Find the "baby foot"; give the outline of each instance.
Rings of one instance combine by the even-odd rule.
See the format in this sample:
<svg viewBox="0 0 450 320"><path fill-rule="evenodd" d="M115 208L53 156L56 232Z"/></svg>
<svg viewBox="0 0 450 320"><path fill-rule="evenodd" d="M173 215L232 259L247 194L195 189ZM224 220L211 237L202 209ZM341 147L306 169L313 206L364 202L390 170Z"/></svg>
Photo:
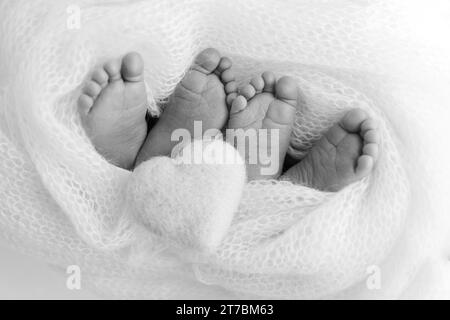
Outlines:
<svg viewBox="0 0 450 320"><path fill-rule="evenodd" d="M321 138L302 161L287 171L283 178L288 180L321 190L334 192L338 191L346 186L367 176L372 170L377 159L379 151L379 135L376 122L368 116L366 112L360 109L354 109L349 112Z"/></svg>
<svg viewBox="0 0 450 320"><path fill-rule="evenodd" d="M228 129L243 129L239 134L239 130L227 131L227 139L239 149L247 164L247 173L249 180L264 179L274 179L279 177L290 141L299 92L295 81L289 77L283 77L277 81L274 74L270 72L266 72L261 76L253 78L250 83L239 89L239 96L235 97L232 92L228 99L232 103L228 125Z"/></svg>
<svg viewBox="0 0 450 320"><path fill-rule="evenodd" d="M174 93L171 97L168 105L164 110L160 118L150 132L141 151L138 156L137 164L156 156L169 156L172 150L179 142L170 140L172 133L178 129L187 129L194 139L194 121L201 121L202 127L202 134L209 129L216 129L221 130L225 125L228 118L228 111L226 100L225 89L229 92L235 92L237 88L231 68L232 64L230 59L221 56L217 50L210 48L203 51L197 56L191 69L177 86Z"/></svg>
<svg viewBox="0 0 450 320"><path fill-rule="evenodd" d="M113 164L125 169L132 169L138 152L141 147L147 133L147 125L145 120L147 99L145 85L143 79L143 62L141 56L136 53L128 53L121 61L115 60L108 62L101 68L94 71L90 80L86 84L78 101L83 125L94 146L100 154Z"/></svg>

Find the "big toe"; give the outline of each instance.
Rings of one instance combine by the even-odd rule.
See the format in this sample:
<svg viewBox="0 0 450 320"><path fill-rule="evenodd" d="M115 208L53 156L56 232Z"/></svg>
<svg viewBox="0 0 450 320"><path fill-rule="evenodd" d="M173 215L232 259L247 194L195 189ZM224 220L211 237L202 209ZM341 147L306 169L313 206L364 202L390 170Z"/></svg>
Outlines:
<svg viewBox="0 0 450 320"><path fill-rule="evenodd" d="M271 103L267 112L267 118L271 119L275 123L282 125L287 125L291 127L294 121L298 97L299 90L295 81L296 80L286 76L279 79L275 84L275 95L277 99Z"/></svg>
<svg viewBox="0 0 450 320"><path fill-rule="evenodd" d="M220 54L216 49L212 48L208 48L199 53L196 58L194 64L193 69L194 69L203 73L208 74L209 74L215 71L215 70L219 65L221 58Z"/></svg>
<svg viewBox="0 0 450 320"><path fill-rule="evenodd" d="M128 54L124 57L122 61L121 72L122 76L125 81L133 82L142 81L143 77L144 62L140 54L135 52L133 52Z"/></svg>
<svg viewBox="0 0 450 320"><path fill-rule="evenodd" d="M286 76L285 76L281 78L280 78L275 85L275 93L277 98L295 107L297 105L298 95L299 93L297 85L294 79L290 77Z"/></svg>

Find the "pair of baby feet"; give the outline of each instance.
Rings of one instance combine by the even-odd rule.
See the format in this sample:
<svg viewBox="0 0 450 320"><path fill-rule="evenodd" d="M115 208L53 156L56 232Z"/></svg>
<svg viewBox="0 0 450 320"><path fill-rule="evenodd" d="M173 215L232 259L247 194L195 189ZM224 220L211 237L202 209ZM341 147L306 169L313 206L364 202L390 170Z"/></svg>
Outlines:
<svg viewBox="0 0 450 320"><path fill-rule="evenodd" d="M120 59L111 61L94 71L90 79L85 85L79 100L82 122L89 137L99 153L112 163L126 169L130 169L142 162L156 156L169 156L172 150L179 142L171 140L172 133L179 128L187 129L194 137L194 122L201 121L203 132L213 129L239 130L245 134L244 138L257 138L256 149L264 148L278 164L277 169L269 174L262 174L262 169L269 165L258 157L251 158L250 142L246 148L238 148L246 160L249 180L280 178L325 191L336 191L368 175L371 171L378 156L379 134L375 122L361 109L352 109L319 140L303 160L293 166L283 174L282 170L292 133L299 91L295 81L289 77L276 78L272 72L266 72L251 80L249 84L238 87L233 74L231 60L221 56L216 49L206 49L197 56L193 65L177 87L162 115L149 132L145 118L147 97L143 76L143 61L139 54L131 53Z"/></svg>

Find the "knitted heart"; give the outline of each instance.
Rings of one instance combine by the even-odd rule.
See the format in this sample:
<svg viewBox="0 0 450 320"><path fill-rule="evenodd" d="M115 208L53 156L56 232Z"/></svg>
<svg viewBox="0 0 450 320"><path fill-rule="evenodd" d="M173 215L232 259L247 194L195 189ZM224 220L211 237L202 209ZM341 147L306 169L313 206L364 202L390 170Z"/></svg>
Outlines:
<svg viewBox="0 0 450 320"><path fill-rule="evenodd" d="M183 148L178 156L173 159L166 157L154 158L141 164L134 172L129 183L127 193L129 204L138 220L151 232L175 244L202 251L213 251L220 243L225 236L238 207L245 183L245 166L242 159L234 148L221 141L206 143L198 140Z"/></svg>

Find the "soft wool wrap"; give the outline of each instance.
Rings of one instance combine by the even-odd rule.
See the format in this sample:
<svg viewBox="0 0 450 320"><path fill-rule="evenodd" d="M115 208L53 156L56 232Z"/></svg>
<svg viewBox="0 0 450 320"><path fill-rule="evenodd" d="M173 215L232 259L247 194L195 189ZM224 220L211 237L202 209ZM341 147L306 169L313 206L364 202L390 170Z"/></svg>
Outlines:
<svg viewBox="0 0 450 320"><path fill-rule="evenodd" d="M84 284L108 295L129 298L362 298L449 297L450 269L448 258L449 213L444 190L449 190L448 129L450 71L448 37L449 1L375 1L355 0L242 1L34 0L0 0L0 238L13 247L61 268L76 264L81 267ZM204 47L214 47L232 58L240 83L265 70L294 77L302 91L289 153L300 160L316 140L350 108L364 108L381 123L381 156L371 176L332 194L285 182L245 182L245 168L241 161L227 165L211 159L192 166L170 158L155 158L144 163L132 173L112 166L96 152L82 128L75 103L82 84L95 66L132 50L140 52L145 60L150 109L157 113L191 64L195 55ZM231 147L219 141L207 144L216 154L237 152ZM188 148L203 144L198 140Z"/></svg>

